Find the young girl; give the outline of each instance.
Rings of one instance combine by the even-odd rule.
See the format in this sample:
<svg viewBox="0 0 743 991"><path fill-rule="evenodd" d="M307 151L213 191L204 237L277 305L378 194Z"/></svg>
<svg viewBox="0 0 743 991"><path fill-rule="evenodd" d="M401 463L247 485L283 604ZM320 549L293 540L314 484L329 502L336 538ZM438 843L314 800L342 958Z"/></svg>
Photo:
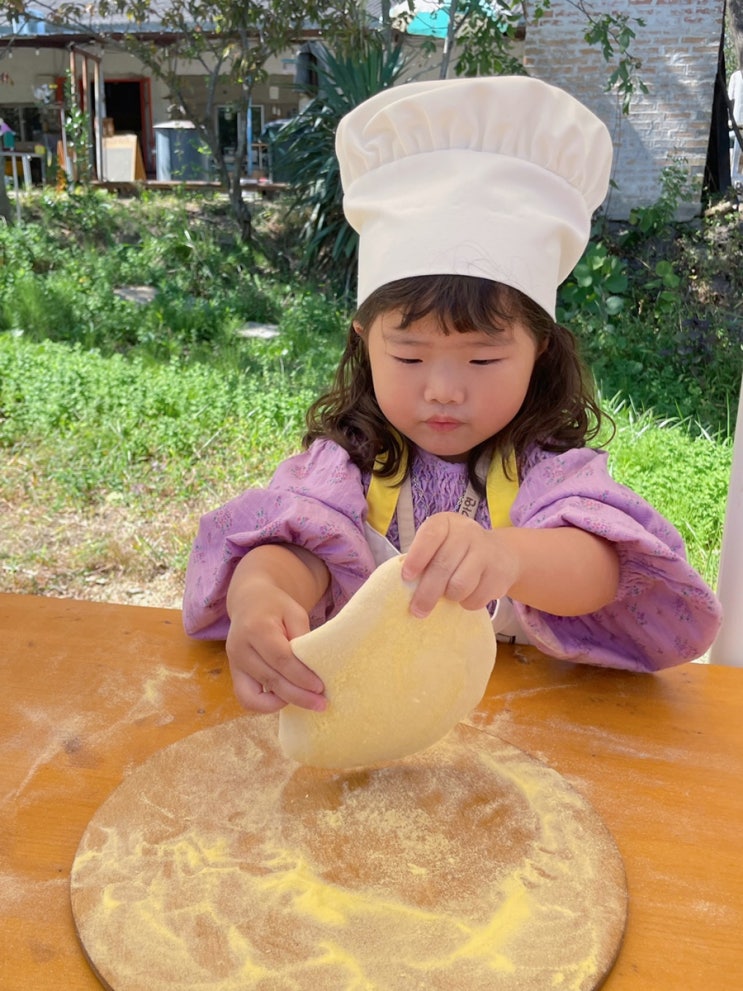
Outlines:
<svg viewBox="0 0 743 991"><path fill-rule="evenodd" d="M340 124L337 141L346 215L359 234L359 304L333 388L310 408L303 452L280 465L266 490L249 490L202 520L185 579L184 622L190 636L225 639L237 697L246 708L267 712L291 703L321 711L326 705L321 680L292 654L288 641L333 616L384 558L405 551L403 578L417 583L410 610L424 617L442 595L472 609L490 606L497 635L533 644L557 658L648 671L694 659L709 647L721 622L718 600L686 561L680 534L639 496L610 479L605 453L589 448L602 423L570 333L554 321L557 287L577 262L588 240L591 216L606 195L612 147L603 123L566 93L533 79L514 77L413 83L385 91L354 110Z"/></svg>

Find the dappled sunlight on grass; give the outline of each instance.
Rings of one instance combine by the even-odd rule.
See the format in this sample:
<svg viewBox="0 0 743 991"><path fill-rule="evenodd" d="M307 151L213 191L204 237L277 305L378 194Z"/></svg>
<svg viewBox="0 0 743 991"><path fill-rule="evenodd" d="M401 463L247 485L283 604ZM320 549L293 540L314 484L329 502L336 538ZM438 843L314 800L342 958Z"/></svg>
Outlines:
<svg viewBox="0 0 743 991"><path fill-rule="evenodd" d="M638 414L625 404L608 404L617 425L617 435L608 447L612 472L617 480L627 485L650 502L678 528L686 544L690 560L708 582L714 586L719 565L719 556L732 457L732 439L725 437L713 438L691 420L659 420L650 413Z"/></svg>

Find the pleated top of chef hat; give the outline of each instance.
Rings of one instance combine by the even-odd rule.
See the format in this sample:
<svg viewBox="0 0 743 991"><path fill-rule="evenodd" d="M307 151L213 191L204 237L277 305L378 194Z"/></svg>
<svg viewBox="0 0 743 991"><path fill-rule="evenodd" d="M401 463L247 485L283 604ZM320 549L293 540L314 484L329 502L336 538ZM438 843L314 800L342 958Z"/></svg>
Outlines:
<svg viewBox="0 0 743 991"><path fill-rule="evenodd" d="M613 147L606 126L581 103L560 89L530 77L490 77L409 83L383 91L358 106L340 121L336 141L347 219L359 235L358 302L362 302L376 289L399 278L440 274L456 274L488 278L521 290L554 317L557 288L577 263L588 241L592 214L606 197Z"/></svg>

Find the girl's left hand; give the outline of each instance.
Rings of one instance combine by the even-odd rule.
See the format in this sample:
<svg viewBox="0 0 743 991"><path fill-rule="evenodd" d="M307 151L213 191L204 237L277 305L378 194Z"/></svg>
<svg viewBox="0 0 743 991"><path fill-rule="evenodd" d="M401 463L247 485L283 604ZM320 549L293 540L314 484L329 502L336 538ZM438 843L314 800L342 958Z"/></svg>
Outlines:
<svg viewBox="0 0 743 991"><path fill-rule="evenodd" d="M445 597L471 610L485 607L490 602L507 594L518 575L518 563L507 547L497 545L497 531L486 530L475 521L459 513L448 512L432 515L419 528L403 563L402 576L405 581L419 580L411 601L411 613L421 618L427 616L440 598Z"/></svg>

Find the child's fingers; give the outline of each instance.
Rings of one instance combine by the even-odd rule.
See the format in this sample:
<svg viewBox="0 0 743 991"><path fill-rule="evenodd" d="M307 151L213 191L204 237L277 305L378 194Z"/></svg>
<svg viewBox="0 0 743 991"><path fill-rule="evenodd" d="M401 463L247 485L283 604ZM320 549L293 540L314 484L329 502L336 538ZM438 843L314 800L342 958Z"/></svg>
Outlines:
<svg viewBox="0 0 743 991"><path fill-rule="evenodd" d="M411 599L410 612L420 618L427 616L433 609L439 600L443 598L458 602L468 599L474 590L471 584L467 582L464 576L460 576L456 568L451 572L447 570L436 570L434 561L420 579Z"/></svg>
<svg viewBox="0 0 743 991"><path fill-rule="evenodd" d="M412 614L421 618L427 616L441 598L445 597L453 601L459 601L471 594L473 588L468 576L462 548L447 547L440 550L434 557L419 579L411 600L410 610Z"/></svg>
<svg viewBox="0 0 743 991"><path fill-rule="evenodd" d="M284 692L287 685L312 695L321 695L324 690L324 685L321 679L289 650L287 644L287 652L275 657L267 656L262 659L265 663L257 668L253 673L260 683L268 686L270 691L274 691L287 701L295 702L293 698L289 698Z"/></svg>
<svg viewBox="0 0 743 991"><path fill-rule="evenodd" d="M273 695L281 701L314 711L321 712L327 708L327 700L323 694L303 689L274 671L266 674L266 680L261 683L262 693Z"/></svg>
<svg viewBox="0 0 743 991"><path fill-rule="evenodd" d="M441 597L461 603L467 608L479 608L487 603L491 597L484 579L489 550L484 544L488 539L486 532L475 522L455 514L440 514L431 518L422 525L406 558L409 571L403 566L403 577L417 578L417 585L411 600L411 612L418 617L427 616Z"/></svg>
<svg viewBox="0 0 743 991"><path fill-rule="evenodd" d="M285 621L282 627L271 620L260 636L247 636L231 629L227 639L226 649L236 693L239 700L246 708L261 712L277 711L286 702L321 711L325 706L323 682L316 674L294 655L284 631L285 626L291 628L292 624ZM296 628L307 632L300 622Z"/></svg>
<svg viewBox="0 0 743 991"><path fill-rule="evenodd" d="M263 662L258 665L253 666L250 673L233 665L232 670L233 684L236 695L241 704L247 709L258 712L275 712L288 703L316 711L323 711L327 705L327 701L322 693L323 687L319 678L297 659L293 658L295 665L299 666L309 677L313 685L320 685L319 691L308 690L299 686L283 673Z"/></svg>
<svg viewBox="0 0 743 991"><path fill-rule="evenodd" d="M321 679L308 667L292 653L288 642L284 641L281 650L273 654L266 652L252 668L251 673L261 686L264 693L272 693L286 702L321 712L326 706L326 701L323 695L324 685Z"/></svg>
<svg viewBox="0 0 743 991"><path fill-rule="evenodd" d="M402 571L402 578L406 581L415 581L429 566L449 535L449 524L446 518L448 514L441 513L428 518L421 526L417 532L409 550L404 557Z"/></svg>
<svg viewBox="0 0 743 991"><path fill-rule="evenodd" d="M233 674L233 686L236 697L242 706L249 711L268 713L277 711L285 706L287 703L272 693L265 693L262 686L255 679L243 672L235 670Z"/></svg>

